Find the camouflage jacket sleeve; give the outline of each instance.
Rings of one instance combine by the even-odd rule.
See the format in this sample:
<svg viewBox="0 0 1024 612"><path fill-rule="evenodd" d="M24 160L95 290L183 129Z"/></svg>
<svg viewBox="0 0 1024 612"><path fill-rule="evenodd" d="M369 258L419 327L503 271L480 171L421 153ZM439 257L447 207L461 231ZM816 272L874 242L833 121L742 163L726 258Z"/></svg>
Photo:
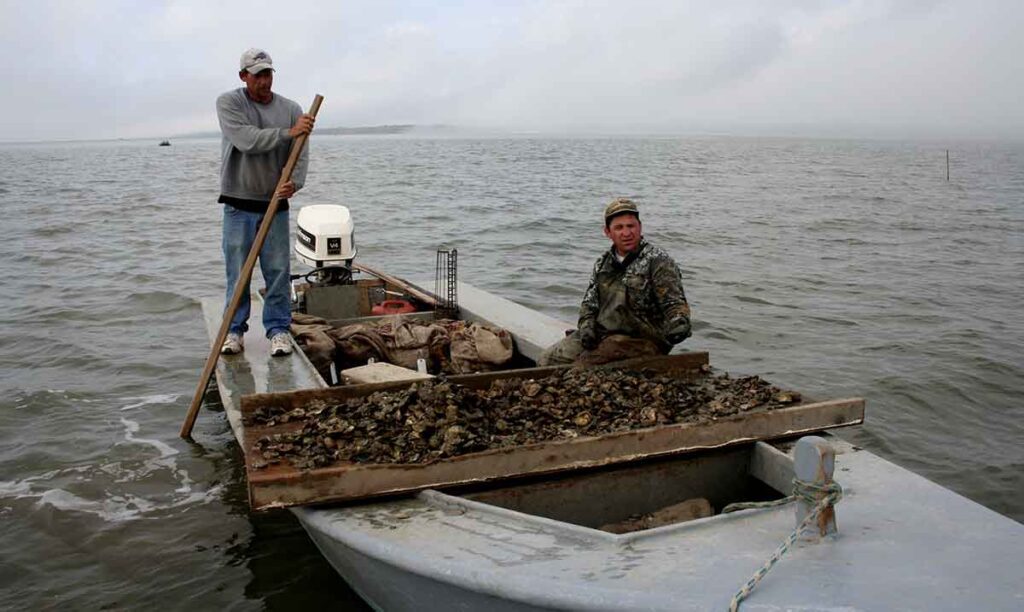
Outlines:
<svg viewBox="0 0 1024 612"><path fill-rule="evenodd" d="M656 297L665 321L664 333L667 334L672 331L681 332L685 329L685 336L690 336L690 318L691 312L685 294L682 281L681 271L671 257L665 255L655 259L651 266L651 276Z"/></svg>
<svg viewBox="0 0 1024 612"><path fill-rule="evenodd" d="M601 256L595 264L588 286L586 290L579 310L578 329L582 329L585 327L595 327L600 305L597 287L597 276L602 264L603 258Z"/></svg>

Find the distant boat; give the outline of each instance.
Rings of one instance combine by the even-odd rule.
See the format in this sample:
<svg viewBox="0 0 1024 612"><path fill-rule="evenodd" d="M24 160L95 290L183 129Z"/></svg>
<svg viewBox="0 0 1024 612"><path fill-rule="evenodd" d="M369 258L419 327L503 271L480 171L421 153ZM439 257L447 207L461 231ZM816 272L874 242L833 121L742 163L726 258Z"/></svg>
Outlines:
<svg viewBox="0 0 1024 612"><path fill-rule="evenodd" d="M170 144L169 140L164 140L159 143L159 146L170 146L171 142Z"/></svg>

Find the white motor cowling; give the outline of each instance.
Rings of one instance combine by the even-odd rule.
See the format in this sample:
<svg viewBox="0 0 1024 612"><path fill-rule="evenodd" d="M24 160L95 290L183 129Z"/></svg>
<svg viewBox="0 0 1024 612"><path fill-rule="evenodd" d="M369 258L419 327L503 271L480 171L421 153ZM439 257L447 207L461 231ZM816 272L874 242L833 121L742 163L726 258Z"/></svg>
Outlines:
<svg viewBox="0 0 1024 612"><path fill-rule="evenodd" d="M357 253L354 241L354 225L349 209L340 205L318 205L306 205L300 209L297 218L295 249L297 255L301 261L314 268L341 267L350 267Z"/></svg>

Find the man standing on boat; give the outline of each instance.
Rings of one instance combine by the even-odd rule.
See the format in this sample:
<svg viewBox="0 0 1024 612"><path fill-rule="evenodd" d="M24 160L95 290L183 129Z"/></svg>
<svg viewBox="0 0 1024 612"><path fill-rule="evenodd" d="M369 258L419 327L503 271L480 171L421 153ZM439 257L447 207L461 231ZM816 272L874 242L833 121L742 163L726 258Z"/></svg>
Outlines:
<svg viewBox="0 0 1024 612"><path fill-rule="evenodd" d="M274 70L270 55L259 49L249 49L241 55L239 77L246 85L218 96L216 107L222 135L221 195L217 201L224 204L222 239L227 281L227 301L231 300L234 289L288 158L293 139L312 132L314 117L303 113L298 103L272 92ZM283 185L278 195L282 199L259 255L260 266L266 287L263 314L263 325L274 356L286 355L292 352L289 331L291 319L288 199L302 187L308 166L308 145L301 153L290 180ZM222 354L241 353L250 313L250 295L247 287L230 325L229 332L221 349Z"/></svg>
<svg viewBox="0 0 1024 612"><path fill-rule="evenodd" d="M566 364L576 361L593 364L606 362L624 358L667 353L691 334L690 311L685 295L679 267L665 251L647 242L643 237L638 208L631 199L619 198L607 205L604 213L605 225L604 233L612 242L612 247L597 260L581 305L577 329L544 352L538 361L540 366Z"/></svg>

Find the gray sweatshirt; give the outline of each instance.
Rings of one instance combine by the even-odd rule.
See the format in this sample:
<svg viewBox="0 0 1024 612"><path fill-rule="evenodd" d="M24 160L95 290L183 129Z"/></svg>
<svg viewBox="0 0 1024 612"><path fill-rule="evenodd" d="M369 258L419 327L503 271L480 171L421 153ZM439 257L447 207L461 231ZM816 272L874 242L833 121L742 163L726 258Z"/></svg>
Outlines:
<svg viewBox="0 0 1024 612"><path fill-rule="evenodd" d="M287 133L302 113L301 107L295 102L276 93L269 104L261 104L251 100L243 87L225 93L218 97L216 107L222 134L221 196L269 203L288 158L293 139ZM308 164L308 140L290 177L298 191L303 185Z"/></svg>

